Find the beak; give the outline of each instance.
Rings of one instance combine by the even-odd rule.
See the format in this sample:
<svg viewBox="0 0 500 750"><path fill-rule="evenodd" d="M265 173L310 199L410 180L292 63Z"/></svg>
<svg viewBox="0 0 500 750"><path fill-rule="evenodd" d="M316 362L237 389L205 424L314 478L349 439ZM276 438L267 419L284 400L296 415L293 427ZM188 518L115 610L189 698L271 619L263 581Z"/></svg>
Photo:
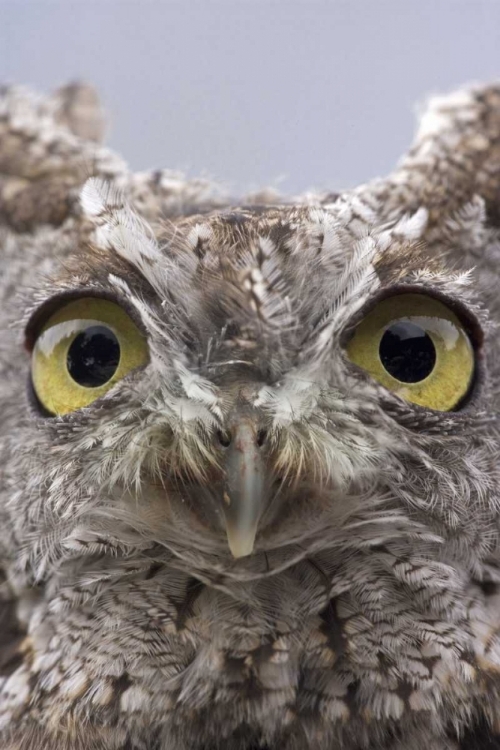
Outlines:
<svg viewBox="0 0 500 750"><path fill-rule="evenodd" d="M266 488L266 469L261 440L255 424L250 420L241 420L232 431L231 441L225 451L226 478L222 501L222 506L225 519L227 537L230 550L235 559L252 554L258 523L263 507Z"/></svg>

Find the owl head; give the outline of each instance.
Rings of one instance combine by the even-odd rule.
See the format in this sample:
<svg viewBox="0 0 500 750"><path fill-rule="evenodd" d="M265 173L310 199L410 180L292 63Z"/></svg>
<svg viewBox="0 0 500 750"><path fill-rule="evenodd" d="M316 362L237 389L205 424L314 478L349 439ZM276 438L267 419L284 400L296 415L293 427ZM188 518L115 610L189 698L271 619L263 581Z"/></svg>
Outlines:
<svg viewBox="0 0 500 750"><path fill-rule="evenodd" d="M430 642L439 656L470 649L470 628L465 628L472 582L483 588L496 577L498 546L497 320L498 198L500 91L493 86L431 101L409 153L390 176L340 195L314 194L290 203L267 194L234 203L206 184L165 173L132 176L116 156L71 131L56 104L33 100L17 90L6 92L0 124L0 165L2 137L27 107L16 147L9 146L16 177L0 181L0 213L7 228L3 238L1 426L1 547L13 587L41 590L46 613L101 605L120 625L120 595L137 591L162 570L172 600L188 597L185 579L254 608L259 633L276 630L278 621L299 632L335 601L350 655L349 667L359 681L374 643L387 660L399 649ZM220 601L207 620L229 644L238 642L238 627L220 613ZM39 131L51 127L50 137L28 140L29 122L36 115ZM152 607L136 601L133 621L147 621ZM395 699L377 714L394 718L400 708ZM376 626L386 618L392 629L387 637ZM408 660L397 675L409 680ZM43 155L29 144L46 143ZM84 180L91 156L93 177ZM367 635L362 622L375 624Z"/></svg>

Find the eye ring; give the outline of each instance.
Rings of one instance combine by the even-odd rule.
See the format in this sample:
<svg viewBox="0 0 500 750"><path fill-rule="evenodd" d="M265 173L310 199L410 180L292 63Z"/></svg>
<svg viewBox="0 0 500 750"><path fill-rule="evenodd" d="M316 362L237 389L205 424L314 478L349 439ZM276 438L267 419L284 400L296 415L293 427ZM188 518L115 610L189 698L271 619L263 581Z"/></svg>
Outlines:
<svg viewBox="0 0 500 750"><path fill-rule="evenodd" d="M102 298L79 298L71 301L54 312L42 328L34 343L32 354L32 386L38 401L44 410L53 416L66 414L89 405L101 397L130 372L148 361L148 348L146 338L123 308L115 303Z"/></svg>
<svg viewBox="0 0 500 750"><path fill-rule="evenodd" d="M480 322L474 313L459 300L437 289L430 289L420 284L414 284L402 282L393 286L384 288L377 292L357 310L342 332L340 338L340 345L346 349L358 325L384 300L410 295L421 296L427 299L436 300L442 304L456 316L471 342L476 353L480 353L484 340L484 332Z"/></svg>
<svg viewBox="0 0 500 750"><path fill-rule="evenodd" d="M438 411L450 411L462 404L473 384L475 372L475 352L465 327L452 309L436 298L424 294L406 293L383 298L369 310L357 324L346 346L346 352L349 359L389 390L406 400L420 406Z"/></svg>
<svg viewBox="0 0 500 750"><path fill-rule="evenodd" d="M62 291L44 300L36 310L32 312L27 321L24 332L24 347L31 354L35 345L36 340L52 316L61 310L69 303L84 299L104 300L121 308L130 318L145 338L147 338L147 331L136 309L126 297L112 293L107 290L84 286L76 289Z"/></svg>

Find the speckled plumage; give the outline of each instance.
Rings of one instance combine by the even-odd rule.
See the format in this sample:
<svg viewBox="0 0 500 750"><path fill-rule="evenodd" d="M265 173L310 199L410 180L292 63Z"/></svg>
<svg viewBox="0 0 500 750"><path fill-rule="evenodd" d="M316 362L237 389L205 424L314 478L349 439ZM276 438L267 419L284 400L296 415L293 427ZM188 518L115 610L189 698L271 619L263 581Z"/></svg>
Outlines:
<svg viewBox="0 0 500 750"><path fill-rule="evenodd" d="M290 203L267 191L235 202L215 185L166 172L132 175L119 157L96 143L102 133L102 116L92 90L71 85L47 99L22 89L3 89L0 98L0 414L0 556L3 572L0 594L0 745L5 750L305 750L459 750L500 745L500 605L498 383L500 147L500 88L472 88L430 101L411 150L391 176L339 195L309 194ZM473 395L460 410L441 414L402 401L347 361L343 344L367 304L396 288L428 290L463 310L484 336ZM77 293L104 295L123 304L148 336L150 360L93 405L60 418L41 415L29 392L29 357L21 345L56 299ZM236 412L252 413L266 432L265 459L277 482L273 499L260 524L254 554L235 560L230 554L214 501L223 481L217 436Z"/></svg>

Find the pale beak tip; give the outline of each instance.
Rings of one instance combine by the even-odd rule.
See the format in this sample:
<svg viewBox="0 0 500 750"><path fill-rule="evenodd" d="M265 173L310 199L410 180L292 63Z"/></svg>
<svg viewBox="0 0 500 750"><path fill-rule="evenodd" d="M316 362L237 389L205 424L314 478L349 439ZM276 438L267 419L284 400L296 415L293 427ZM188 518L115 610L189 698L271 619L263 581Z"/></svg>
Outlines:
<svg viewBox="0 0 500 750"><path fill-rule="evenodd" d="M236 532L231 532L228 528L227 535L228 543L232 556L236 559L248 556L253 552L255 540L255 531L243 534Z"/></svg>

